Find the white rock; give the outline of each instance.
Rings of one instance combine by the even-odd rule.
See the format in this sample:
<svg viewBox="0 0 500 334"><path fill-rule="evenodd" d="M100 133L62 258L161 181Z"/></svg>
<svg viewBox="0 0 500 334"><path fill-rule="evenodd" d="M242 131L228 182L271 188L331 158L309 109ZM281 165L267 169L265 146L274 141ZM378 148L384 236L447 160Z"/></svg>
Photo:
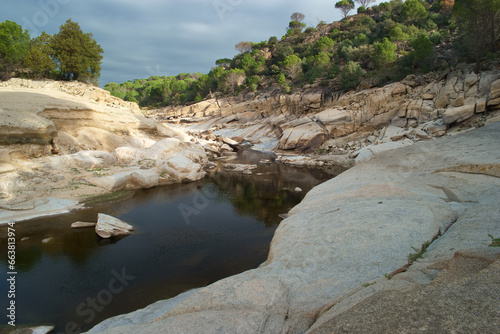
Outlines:
<svg viewBox="0 0 500 334"><path fill-rule="evenodd" d="M95 225L95 230L98 235L103 238L110 238L116 236L124 236L132 234L134 227L131 225L120 220L116 218L105 214L99 213L96 226Z"/></svg>

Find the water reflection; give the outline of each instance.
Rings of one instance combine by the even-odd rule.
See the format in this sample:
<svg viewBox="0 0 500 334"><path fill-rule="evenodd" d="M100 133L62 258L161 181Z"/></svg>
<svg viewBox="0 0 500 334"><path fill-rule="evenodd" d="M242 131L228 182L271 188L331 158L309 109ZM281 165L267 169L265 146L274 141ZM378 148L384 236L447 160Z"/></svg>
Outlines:
<svg viewBox="0 0 500 334"><path fill-rule="evenodd" d="M204 286L223 278L256 267L266 259L273 234L281 219L277 216L286 212L299 202L310 188L331 177L337 172L309 171L273 164L259 166L251 176L227 172L219 165L202 181L138 191L131 198L118 202L99 205L63 215L36 219L16 224L17 240L17 287L16 302L18 306L17 323L34 324L52 323L57 325L57 332L63 332L67 322L75 322L84 331L108 317L142 308L158 300L172 297L191 288ZM95 221L99 212L115 216L134 225L136 229L133 235L117 240L105 241L97 237L93 229L71 229L70 225L76 221ZM90 320L78 311L78 307L108 286L113 270L119 271L123 268L134 278L120 294L113 295L113 300ZM245 153L240 156L242 162L256 163L263 157L258 153ZM0 248L0 262L3 269L6 265L6 246ZM7 227L0 227L0 244L6 245ZM0 291L7 291L6 281L1 280ZM3 297L0 308L7 307ZM297 187L303 188L303 192L293 191Z"/></svg>

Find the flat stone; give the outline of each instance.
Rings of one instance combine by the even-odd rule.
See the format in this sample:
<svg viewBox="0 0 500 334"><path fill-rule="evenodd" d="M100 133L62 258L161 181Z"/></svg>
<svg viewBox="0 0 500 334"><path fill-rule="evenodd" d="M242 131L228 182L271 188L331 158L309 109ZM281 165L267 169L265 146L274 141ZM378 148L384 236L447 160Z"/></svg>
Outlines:
<svg viewBox="0 0 500 334"><path fill-rule="evenodd" d="M117 236L122 236L131 235L134 228L133 226L120 220L119 219L105 214L99 213L97 223L95 227L96 233L102 238L109 238Z"/></svg>
<svg viewBox="0 0 500 334"><path fill-rule="evenodd" d="M80 228L84 228L95 227L96 225L96 223L88 222L76 222L71 224L71 228L77 229Z"/></svg>

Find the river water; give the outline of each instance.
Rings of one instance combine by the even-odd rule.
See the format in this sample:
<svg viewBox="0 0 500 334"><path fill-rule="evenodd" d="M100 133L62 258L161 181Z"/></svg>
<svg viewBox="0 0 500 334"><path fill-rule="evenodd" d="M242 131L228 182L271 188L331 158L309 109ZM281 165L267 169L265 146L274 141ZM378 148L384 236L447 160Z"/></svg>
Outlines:
<svg viewBox="0 0 500 334"><path fill-rule="evenodd" d="M287 212L300 201L312 187L339 174L339 169L324 170L287 167L277 163L260 165L251 175L231 173L218 166L206 178L198 182L160 187L136 192L126 199L93 206L66 214L16 223L17 254L16 267L18 273L16 283L16 323L32 325L56 324L56 333L76 333L87 330L103 320L112 316L130 312L162 299L166 299L193 288L205 286L223 278L257 267L266 260L272 237L281 220L279 215ZM74 221L95 221L98 213L104 213L120 218L136 227L133 235L111 241L98 238L92 228L75 230L69 227ZM7 225L0 228L0 268L7 268ZM253 163L270 156L252 151L244 151L236 162ZM1 309L6 310L8 285L4 276L0 281ZM0 332L8 332L9 327L1 326ZM303 192L294 191L299 186ZM8 271L2 269L2 276Z"/></svg>

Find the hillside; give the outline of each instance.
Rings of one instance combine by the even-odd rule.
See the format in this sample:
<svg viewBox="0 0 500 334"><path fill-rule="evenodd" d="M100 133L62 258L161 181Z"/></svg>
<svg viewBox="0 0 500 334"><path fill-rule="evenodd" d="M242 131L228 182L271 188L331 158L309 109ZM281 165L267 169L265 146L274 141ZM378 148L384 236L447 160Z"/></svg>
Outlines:
<svg viewBox="0 0 500 334"><path fill-rule="evenodd" d="M232 59L226 58L217 60L208 74L195 73L191 74L185 73L174 76L154 76L147 79L139 79L119 84L112 82L104 87L114 96L139 103L141 107L158 107L190 104L214 97L225 97L253 92L257 95L270 95L278 91L282 93L293 93L306 88L322 86L334 91L343 91L360 88L365 89L400 80L410 74L417 75L436 70L443 70L453 67L459 63L483 59L488 61L476 64L477 70L480 64L485 69L496 66L491 61L499 58L494 51L498 43L498 37L495 31L491 39L487 38L481 47L470 39L485 39L474 32L468 31L459 10L453 8L453 1L419 0L393 0L373 7L357 9L358 14L349 16L338 22L331 23L321 22L315 27L307 27L299 20L304 18L294 16L285 35L279 39L274 36L260 43L240 42L235 46L240 53Z"/></svg>

